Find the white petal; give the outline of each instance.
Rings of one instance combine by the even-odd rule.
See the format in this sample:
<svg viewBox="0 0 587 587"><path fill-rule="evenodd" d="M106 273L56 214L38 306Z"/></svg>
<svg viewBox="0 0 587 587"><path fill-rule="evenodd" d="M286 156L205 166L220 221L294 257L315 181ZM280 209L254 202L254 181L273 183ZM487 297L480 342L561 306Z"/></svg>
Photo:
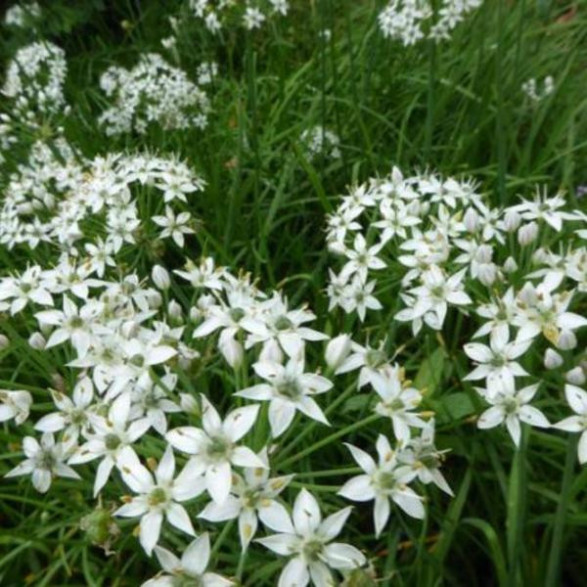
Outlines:
<svg viewBox="0 0 587 587"><path fill-rule="evenodd" d="M239 499L233 495L229 495L222 504L219 504L214 501L209 502L205 507L198 515L198 517L212 522L220 522L235 519L240 513L241 509L241 504Z"/></svg>
<svg viewBox="0 0 587 587"><path fill-rule="evenodd" d="M359 475L348 480L338 492L338 494L353 501L369 501L375 498L375 493L371 483L371 479L369 475Z"/></svg>
<svg viewBox="0 0 587 587"><path fill-rule="evenodd" d="M390 505L389 500L385 497L377 496L375 501L374 512L374 520L376 535L376 537L379 537L389 518L390 512Z"/></svg>
<svg viewBox="0 0 587 587"><path fill-rule="evenodd" d="M162 547L156 546L154 550L161 567L163 570L169 573L173 573L182 567L181 563L179 559L172 553L168 550Z"/></svg>
<svg viewBox="0 0 587 587"><path fill-rule="evenodd" d="M287 402L277 398L270 402L269 409L269 421L273 437L277 438L289 428L295 416L296 411L295 407L291 402Z"/></svg>
<svg viewBox="0 0 587 587"><path fill-rule="evenodd" d="M498 407L493 406L481 414L478 420L477 424L478 428L483 429L487 429L492 428L499 425L504 419L504 415L502 409Z"/></svg>
<svg viewBox="0 0 587 587"><path fill-rule="evenodd" d="M208 533L203 533L200 537L190 543L184 552L181 559L182 565L192 576L198 576L203 574L208 564L210 556L210 542Z"/></svg>
<svg viewBox="0 0 587 587"><path fill-rule="evenodd" d="M340 534L345 523L352 510L352 506L349 506L327 517L321 524L317 532L320 536L325 538L325 541L330 541Z"/></svg>
<svg viewBox="0 0 587 587"><path fill-rule="evenodd" d="M277 587L305 587L309 583L310 577L308 569L304 561L300 557L296 557L291 559L284 568L280 576Z"/></svg>
<svg viewBox="0 0 587 587"><path fill-rule="evenodd" d="M506 426L511 437L517 447L519 447L521 435L521 428L519 419L513 415L509 416L505 419Z"/></svg>
<svg viewBox="0 0 587 587"><path fill-rule="evenodd" d="M160 511L153 511L146 514L141 518L139 539L142 546L146 553L150 556L153 549L159 539L163 515Z"/></svg>
<svg viewBox="0 0 587 587"><path fill-rule="evenodd" d="M240 514L238 522L239 526L239 534L242 548L246 549L257 531L258 521L253 509L243 509Z"/></svg>
<svg viewBox="0 0 587 587"><path fill-rule="evenodd" d="M284 505L272 499L269 504L260 506L258 512L259 518L265 526L276 532L293 534L295 531L289 514Z"/></svg>
<svg viewBox="0 0 587 587"><path fill-rule="evenodd" d="M222 504L229 495L232 484L232 475L230 463L224 462L210 466L206 471L205 475L206 483L206 487L209 494L216 503Z"/></svg>
<svg viewBox="0 0 587 587"><path fill-rule="evenodd" d="M158 465L156 472L156 477L159 484L163 484L172 480L175 472L175 461L172 448L170 445L168 445L162 458Z"/></svg>
<svg viewBox="0 0 587 587"><path fill-rule="evenodd" d="M184 507L176 503L171 503L166 510L165 514L169 523L176 528L190 535L195 536L195 532L188 514Z"/></svg>
<svg viewBox="0 0 587 587"><path fill-rule="evenodd" d="M218 413L214 406L211 403L205 396L201 394L202 410L202 423L204 429L208 435L214 435L218 433L222 426L222 422Z"/></svg>
<svg viewBox="0 0 587 587"><path fill-rule="evenodd" d="M293 511L293 521L297 533L302 536L308 536L317 530L321 522L321 515L318 503L313 495L303 488L299 493L295 501Z"/></svg>
<svg viewBox="0 0 587 587"><path fill-rule="evenodd" d="M578 414L583 415L587 415L587 392L576 386L569 384L565 384L565 394L567 401L572 409Z"/></svg>
<svg viewBox="0 0 587 587"><path fill-rule="evenodd" d="M344 443L351 453L353 457L359 466L368 474L373 474L376 469L376 465L373 459L369 454L362 450L348 443Z"/></svg>
<svg viewBox="0 0 587 587"><path fill-rule="evenodd" d="M253 405L233 410L226 418L222 426L224 433L234 442L236 442L242 438L252 427L255 423L258 415L259 409L259 405Z"/></svg>
<svg viewBox="0 0 587 587"><path fill-rule="evenodd" d="M550 427L550 424L542 412L536 408L532 406L528 405L523 405L519 410L519 418L521 421L536 427L545 428Z"/></svg>
<svg viewBox="0 0 587 587"><path fill-rule="evenodd" d="M263 538L254 541L261 544L270 550L280 555L285 556L291 555L299 541L299 538L293 534L284 533L282 534L276 534Z"/></svg>
<svg viewBox="0 0 587 587"><path fill-rule="evenodd" d="M356 548L348 544L340 543L333 543L327 545L324 550L324 555L330 567L337 569L344 569L351 570L351 569L363 566L366 562L365 556Z"/></svg>

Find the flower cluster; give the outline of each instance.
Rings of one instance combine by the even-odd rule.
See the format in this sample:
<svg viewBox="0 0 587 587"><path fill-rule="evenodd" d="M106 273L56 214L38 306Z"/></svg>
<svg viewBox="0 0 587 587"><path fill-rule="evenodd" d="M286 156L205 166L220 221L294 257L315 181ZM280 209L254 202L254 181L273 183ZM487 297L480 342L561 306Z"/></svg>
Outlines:
<svg viewBox="0 0 587 587"><path fill-rule="evenodd" d="M17 116L25 118L21 122L32 122L37 121L39 117L45 117L61 113L66 103L63 88L67 72L67 64L64 51L59 47L47 41L37 41L18 50L8 66L2 92L7 97L13 100L13 108Z"/></svg>
<svg viewBox="0 0 587 587"><path fill-rule="evenodd" d="M243 2L236 2L232 0L189 0L189 7L196 18L202 19L207 29L214 34L233 23L237 23L249 30L261 28L267 19L274 16L286 16L290 7L290 0L247 0Z"/></svg>
<svg viewBox="0 0 587 587"><path fill-rule="evenodd" d="M100 78L100 87L114 104L100 115L99 121L108 135L132 132L144 134L152 123L156 123L166 130L185 129L192 127L203 128L207 125L210 103L206 92L191 81L184 71L169 64L158 54L150 53L141 56L138 63L131 69L115 66L109 67Z"/></svg>
<svg viewBox="0 0 587 587"><path fill-rule="evenodd" d="M384 37L399 40L406 46L412 45L425 38L437 40L449 39L452 31L471 12L479 7L483 0L444 0L434 3L429 0L391 0L378 17L379 26Z"/></svg>
<svg viewBox="0 0 587 587"><path fill-rule="evenodd" d="M6 12L4 16L4 24L8 26L23 28L40 19L42 13L40 5L35 1L28 2L25 2L11 6Z"/></svg>
<svg viewBox="0 0 587 587"><path fill-rule="evenodd" d="M338 159L341 157L340 146L340 138L333 132L321 126L317 126L310 129L304 130L300 136L300 141L304 147L306 155L310 160L320 156L333 159Z"/></svg>
<svg viewBox="0 0 587 587"><path fill-rule="evenodd" d="M356 313L364 321L368 309L378 310L384 307L377 295L375 274L380 275L386 285L380 291L382 297L392 290L404 307L395 313L395 321L410 323L415 337L426 327L439 333L446 326L448 313L457 313L477 324L473 339L489 338L488 344L475 341L464 344L464 351L476 366L464 379L484 383L476 390L492 406L479 418L479 428L489 428L505 422L516 445L520 439L520 421L539 427L550 426L543 414L530 404L539 385L519 386L518 379L533 377L540 380L541 367L531 369L531 355L542 352L545 364L550 370L564 369L566 381L575 385L584 385L585 375L576 332L587 324L587 316L571 311L571 305L579 308L587 290L587 251L584 226L587 216L579 211L566 211L562 193L550 196L539 190L534 197L502 209L488 206L473 182L424 174L405 178L397 168L389 177L354 188L329 219L327 239L330 250L345 260L339 274L332 271L328 289L331 310L339 306L347 313ZM575 226L575 232L567 236L566 225Z"/></svg>
<svg viewBox="0 0 587 587"><path fill-rule="evenodd" d="M75 154L74 149L65 139L60 138L50 144L40 141L33 145L27 162L22 164L9 176L0 212L0 242L10 249L17 245L25 244L34 249L41 243L52 243L69 254L88 254L88 267L98 270L98 276L102 277L106 265L114 265L115 256L125 244L134 244L141 231L147 232L149 227L141 225L140 207L146 205L139 196L146 191L153 190L160 194L166 211L166 216L153 215L150 224L160 238L173 237L179 246L183 246L183 234L192 232L190 214L184 211L175 216L174 207L187 203L187 196L203 189L205 183L182 162L172 158L163 158L152 155L135 155L111 154L89 160ZM137 189L133 186L142 186L142 191Z"/></svg>

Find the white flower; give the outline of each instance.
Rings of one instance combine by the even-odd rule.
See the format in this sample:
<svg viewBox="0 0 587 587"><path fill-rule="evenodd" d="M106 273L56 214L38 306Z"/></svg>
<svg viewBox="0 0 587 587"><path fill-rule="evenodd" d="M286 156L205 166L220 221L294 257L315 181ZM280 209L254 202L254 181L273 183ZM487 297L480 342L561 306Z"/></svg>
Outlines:
<svg viewBox="0 0 587 587"><path fill-rule="evenodd" d="M282 570L277 587L305 587L311 580L316 587L328 587L335 584L330 568L341 570L352 570L366 564L366 557L356 548L351 545L332 541L341 531L351 511L351 507L344 508L322 520L318 503L312 494L303 488L296 498L293 510L293 520L288 520L287 531L256 540L265 547L282 556L293 556Z"/></svg>
<svg viewBox="0 0 587 587"><path fill-rule="evenodd" d="M420 519L424 518L425 512L421 497L406 485L413 480L416 475L411 466L403 465L398 462L397 453L391 449L388 438L380 434L377 439L376 444L379 460L377 465L368 453L350 444L346 444L357 464L363 469L364 473L349 480L345 483L338 493L348 499L361 502L375 500L374 513L374 520L376 536L380 535L389 518L390 512L390 500L395 503L410 516Z"/></svg>
<svg viewBox="0 0 587 587"><path fill-rule="evenodd" d="M470 304L472 300L465 292L463 288L463 281L466 270L462 270L452 276L446 277L441 269L437 265L432 265L421 275L422 285L414 288L409 291L410 296L414 298L414 302L412 306L399 312L394 318L399 321L410 321L414 322L422 317L430 327L439 330L444 322L448 309L448 304L459 306Z"/></svg>
<svg viewBox="0 0 587 587"><path fill-rule="evenodd" d="M403 443L409 442L411 436L410 427L422 428L425 424L418 416L412 412L421 402L422 396L418 390L412 387L406 387L403 383L403 378L400 373L399 367L395 366L382 372L373 374L370 381L374 389L381 399L375 407L375 412L391 419L395 436L398 442Z"/></svg>
<svg viewBox="0 0 587 587"><path fill-rule="evenodd" d="M40 323L57 327L51 334L47 341L46 348L51 348L70 339L80 358L86 355L92 341L93 321L101 309L101 305L96 302L92 303L88 302L79 309L67 296L63 296L63 311L55 310L48 310L36 313L35 316Z"/></svg>
<svg viewBox="0 0 587 587"><path fill-rule="evenodd" d="M77 449L69 460L69 464L83 464L99 458L102 458L97 470L94 486L94 495L97 495L107 482L113 467L117 464L120 457L130 452L135 453L131 445L146 432L150 424L146 419L140 419L129 423L130 407L131 402L129 393L123 393L113 402L106 418L95 414L89 414L92 431L84 434L89 440Z"/></svg>
<svg viewBox="0 0 587 587"><path fill-rule="evenodd" d="M250 406L236 409L229 413L223 422L212 404L202 394L202 420L203 430L195 427L181 427L169 431L166 436L167 441L176 449L191 455L190 464L197 472L205 475L206 489L214 501L221 504L227 499L232 487L232 466L266 468L266 464L249 448L235 445L254 425L258 416L259 406Z"/></svg>
<svg viewBox="0 0 587 587"><path fill-rule="evenodd" d="M491 334L489 347L480 343L468 343L464 345L464 350L468 357L478 364L475 369L464 378L465 381L487 379L489 388L496 380L504 380L509 387L515 387L513 378L528 375L528 373L514 360L525 354L533 342L529 340L521 340L509 341L509 334L501 330L494 330Z"/></svg>
<svg viewBox="0 0 587 587"><path fill-rule="evenodd" d="M150 219L164 229L160 232L159 238L163 239L168 237L172 237L176 244L182 249L184 245L184 234L193 234L194 232L188 225L191 219L191 216L189 212L181 212L176 216L170 206L165 206L165 216L154 216Z"/></svg>
<svg viewBox="0 0 587 587"><path fill-rule="evenodd" d="M154 551L165 574L157 576L142 584L142 587L173 587L180 584L187 584L200 585L204 587L230 587L234 582L214 573L206 572L210 556L210 542L208 533L204 533L188 545L180 559L168 550L156 545Z"/></svg>
<svg viewBox="0 0 587 587"><path fill-rule="evenodd" d="M55 432L66 429L63 439L69 444L76 445L81 430L87 430L88 418L88 408L92 402L93 398L93 386L90 377L85 377L76 384L71 398L56 390L52 390L52 394L53 400L59 411L47 414L36 423L35 428L43 432Z"/></svg>
<svg viewBox="0 0 587 587"><path fill-rule="evenodd" d="M319 422L329 425L328 421L320 408L311 396L323 393L332 388L332 382L322 376L311 373L304 373L304 360L291 358L285 366L274 362L258 362L254 364L254 369L257 375L269 382L269 384L259 384L237 392L237 396L259 401L269 401L269 421L274 439L280 436L292 423L296 410Z"/></svg>
<svg viewBox="0 0 587 587"><path fill-rule="evenodd" d="M50 487L53 477L57 476L72 479L80 479L79 475L70 467L64 463L66 456L64 446L60 443L56 443L52 433L46 433L42 435L40 444L35 438L27 436L23 440L23 450L27 458L16 467L7 473L5 477L13 477L32 474L32 482L36 490L42 493L46 493Z"/></svg>
<svg viewBox="0 0 587 587"><path fill-rule="evenodd" d="M29 415L30 408L32 404L32 395L27 391L19 390L15 391L7 390L0 390L0 422L5 422L13 418L17 426L26 421Z"/></svg>
<svg viewBox="0 0 587 587"><path fill-rule="evenodd" d="M519 446L521 435L521 422L541 428L548 428L550 424L542 412L529 404L538 390L539 384L535 384L516 391L511 381L504 380L493 382L494 389L490 390L476 389L492 406L480 415L477 425L481 429L489 429L504 423L515 445Z"/></svg>
<svg viewBox="0 0 587 587"><path fill-rule="evenodd" d="M435 421L432 419L423 426L420 437L412 438L407 446L398 453L398 461L410 465L421 482L426 484L433 483L449 495L453 496L453 493L445 478L440 471L440 466L444 458L445 451L441 451L437 450L434 443L435 429Z"/></svg>
<svg viewBox="0 0 587 587"><path fill-rule="evenodd" d="M142 546L149 556L159 539L162 522L164 518L174 527L192 536L195 534L189 515L180 503L198 496L205 490L204 481L200 474L188 463L175 480L175 461L171 446L168 446L155 471L155 480L148 469L142 465L134 453L127 453L119 458L118 467L124 481L137 495L114 512L114 515L125 517L141 517L139 539Z"/></svg>
<svg viewBox="0 0 587 587"><path fill-rule="evenodd" d="M256 28L260 28L266 17L264 15L260 10L251 7L247 7L243 16L244 25L248 30L252 30Z"/></svg>
<svg viewBox="0 0 587 587"><path fill-rule="evenodd" d="M197 517L214 522L219 522L238 518L240 540L242 548L246 549L257 531L258 519L266 526L277 532L288 530L288 524L282 520L288 520L289 516L286 509L276 498L292 479L293 475L269 478L269 469L253 468L245 468L243 476L234 474L232 492L223 504L219 505L212 500ZM266 448L257 455L269 466Z"/></svg>
<svg viewBox="0 0 587 587"><path fill-rule="evenodd" d="M565 395L568 403L576 414L565 419L553 425L553 427L570 432L581 432L578 447L578 456L581 464L587 463L587 392L574 385L567 384L565 387Z"/></svg>
<svg viewBox="0 0 587 587"><path fill-rule="evenodd" d="M368 248L364 237L360 232L355 236L353 249L349 249L345 254L349 260L343 268L342 273L343 276L359 275L362 281L366 281L369 269L375 270L386 268L386 263L380 259L377 255L383 247L383 242Z"/></svg>

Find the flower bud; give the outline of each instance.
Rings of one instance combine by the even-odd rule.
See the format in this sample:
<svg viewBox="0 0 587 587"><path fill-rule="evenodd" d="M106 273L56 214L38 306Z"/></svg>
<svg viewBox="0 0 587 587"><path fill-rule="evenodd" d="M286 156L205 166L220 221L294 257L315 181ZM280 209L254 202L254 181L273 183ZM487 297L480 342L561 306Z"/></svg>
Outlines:
<svg viewBox="0 0 587 587"><path fill-rule="evenodd" d="M478 269L478 276L479 280L483 285L487 286L491 286L495 281L497 277L497 266L493 263L485 263L480 265Z"/></svg>
<svg viewBox="0 0 587 587"><path fill-rule="evenodd" d="M35 332L29 337L28 342L31 347L36 350L44 350L46 345L46 341L43 335L39 332Z"/></svg>
<svg viewBox="0 0 587 587"><path fill-rule="evenodd" d="M151 276L152 280L157 288L163 291L169 289L170 285L170 276L168 272L165 268L160 265L155 265L152 269Z"/></svg>
<svg viewBox="0 0 587 587"><path fill-rule="evenodd" d="M180 404L181 408L185 413L195 415L200 415L200 408L197 401L192 395L185 393L180 393Z"/></svg>
<svg viewBox="0 0 587 587"><path fill-rule="evenodd" d="M577 347L578 342L576 337L573 331L567 330L562 330L558 338L557 345L558 348L565 351L567 350L571 350Z"/></svg>
<svg viewBox="0 0 587 587"><path fill-rule="evenodd" d="M170 319L176 323L181 323L183 320L182 312L182 308L180 304L175 300L171 300L168 305L167 311Z"/></svg>
<svg viewBox="0 0 587 587"><path fill-rule="evenodd" d="M92 512L81 519L80 524L81 530L85 532L88 539L91 543L102 547L106 552L110 552L110 547L112 543L119 535L120 531L112 515L111 511L99 505Z"/></svg>
<svg viewBox="0 0 587 587"><path fill-rule="evenodd" d="M0 334L0 351L7 349L10 345L10 340L4 335Z"/></svg>
<svg viewBox="0 0 587 587"><path fill-rule="evenodd" d="M163 301L161 295L158 291L154 290L148 290L146 293L146 297L148 305L150 309L157 309L161 307Z"/></svg>
<svg viewBox="0 0 587 587"><path fill-rule="evenodd" d="M479 215L474 208L470 207L467 210L464 216L463 223L466 230L470 233L474 233L477 231L479 224Z"/></svg>
<svg viewBox="0 0 587 587"><path fill-rule="evenodd" d="M566 373L566 379L568 383L579 386L583 385L587 379L584 372L582 368L578 366L571 370Z"/></svg>
<svg viewBox="0 0 587 587"><path fill-rule="evenodd" d="M507 273L512 273L518 270L518 265L513 257L509 256L505 261L503 266L503 270Z"/></svg>
<svg viewBox="0 0 587 587"><path fill-rule="evenodd" d="M555 369L559 367L564 363L563 359L559 353L549 347L544 354L544 365L547 369L551 370Z"/></svg>
<svg viewBox="0 0 587 587"><path fill-rule="evenodd" d="M327 364L330 369L334 370L338 369L348 356L351 350L352 342L350 337L344 333L328 341L325 353L325 359Z"/></svg>
<svg viewBox="0 0 587 587"><path fill-rule="evenodd" d="M526 246L533 242L537 238L538 232L538 226L535 222L531 222L528 224L524 225L519 228L518 233L518 241L521 246Z"/></svg>
<svg viewBox="0 0 587 587"><path fill-rule="evenodd" d="M521 222L521 218L518 212L510 209L506 212L504 220L504 228L508 233L512 233L516 231L519 227Z"/></svg>

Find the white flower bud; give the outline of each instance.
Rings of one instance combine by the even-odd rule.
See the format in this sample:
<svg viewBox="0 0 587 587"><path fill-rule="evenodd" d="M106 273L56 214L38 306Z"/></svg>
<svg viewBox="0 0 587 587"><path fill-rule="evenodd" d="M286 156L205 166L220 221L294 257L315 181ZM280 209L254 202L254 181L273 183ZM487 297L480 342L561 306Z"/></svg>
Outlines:
<svg viewBox="0 0 587 587"><path fill-rule="evenodd" d="M5 335L1 334L0 335L0 351L7 349L10 345L10 340Z"/></svg>
<svg viewBox="0 0 587 587"><path fill-rule="evenodd" d="M487 286L491 286L495 281L497 277L497 266L493 263L484 263L479 266L478 271L478 276L479 280L483 285Z"/></svg>
<svg viewBox="0 0 587 587"><path fill-rule="evenodd" d="M163 301L160 293L154 290L148 290L146 293L147 302L149 306L149 308L153 309L157 309L161 306Z"/></svg>
<svg viewBox="0 0 587 587"><path fill-rule="evenodd" d="M329 368L336 370L343 363L350 353L352 344L351 338L347 334L342 334L328 341L325 353L325 359Z"/></svg>
<svg viewBox="0 0 587 587"><path fill-rule="evenodd" d="M170 318L175 322L181 322L183 318L181 305L175 300L171 300L168 305L167 311Z"/></svg>
<svg viewBox="0 0 587 587"><path fill-rule="evenodd" d="M244 355L244 351L241 343L231 337L225 337L223 341L222 334L219 343L219 349L227 362L233 368L238 368L242 363Z"/></svg>
<svg viewBox="0 0 587 587"><path fill-rule="evenodd" d="M571 350L577 347L578 342L576 337L573 331L567 330L563 330L560 334L556 346L560 349L565 351L567 350Z"/></svg>
<svg viewBox="0 0 587 587"><path fill-rule="evenodd" d="M507 273L512 273L518 270L518 265L513 257L510 256L505 262L503 266L504 271Z"/></svg>
<svg viewBox="0 0 587 587"><path fill-rule="evenodd" d="M504 228L508 233L512 233L516 231L519 227L521 222L521 218L518 212L510 209L506 213L504 219Z"/></svg>
<svg viewBox="0 0 587 587"><path fill-rule="evenodd" d="M491 262L493 254L493 250L491 246L485 244L479 246L475 252L475 259L478 263L482 264Z"/></svg>
<svg viewBox="0 0 587 587"><path fill-rule="evenodd" d="M532 256L532 260L533 264L538 265L545 264L549 258L549 254L544 248L540 247L534 252Z"/></svg>
<svg viewBox="0 0 587 587"><path fill-rule="evenodd" d="M46 341L43 335L39 332L35 332L28 338L28 343L33 349L38 350L44 350L46 345Z"/></svg>
<svg viewBox="0 0 587 587"><path fill-rule="evenodd" d="M479 226L479 215L474 208L470 207L467 210L464 216L463 223L466 230L470 233L476 232Z"/></svg>
<svg viewBox="0 0 587 587"><path fill-rule="evenodd" d="M159 265L155 265L152 269L151 276L154 283L157 288L161 290L165 290L169 289L170 285L170 277L168 271L163 267Z"/></svg>
<svg viewBox="0 0 587 587"><path fill-rule="evenodd" d="M196 400L193 396L186 393L180 393L180 404L181 408L185 413L190 414L199 415L200 411L199 405Z"/></svg>
<svg viewBox="0 0 587 587"><path fill-rule="evenodd" d="M518 233L518 241L521 246L526 246L533 242L537 238L538 232L538 226L535 222L531 222L528 224L524 225L519 228Z"/></svg>
<svg viewBox="0 0 587 587"><path fill-rule="evenodd" d="M559 367L564 363L563 359L559 353L549 347L544 354L544 365L547 369L551 370Z"/></svg>
<svg viewBox="0 0 587 587"><path fill-rule="evenodd" d="M568 383L575 385L580 386L584 384L586 380L585 374L582 368L578 366L571 370L566 373L566 379Z"/></svg>

